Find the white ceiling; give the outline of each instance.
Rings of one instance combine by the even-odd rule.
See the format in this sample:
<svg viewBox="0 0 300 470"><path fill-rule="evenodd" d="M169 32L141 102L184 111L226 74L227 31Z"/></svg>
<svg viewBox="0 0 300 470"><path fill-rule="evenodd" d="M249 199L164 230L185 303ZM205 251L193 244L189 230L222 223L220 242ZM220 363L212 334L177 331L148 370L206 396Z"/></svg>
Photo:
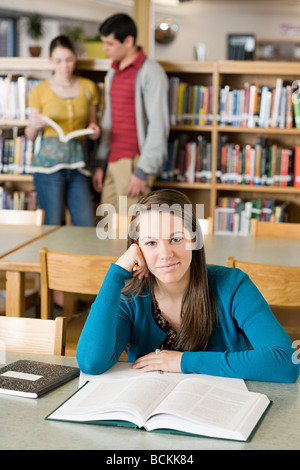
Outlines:
<svg viewBox="0 0 300 470"><path fill-rule="evenodd" d="M173 13L169 9L173 7L177 10L173 12L178 14L180 10L184 11L194 3L205 4L209 3L214 4L241 4L244 6L250 6L256 4L261 8L265 7L268 8L272 5L279 5L283 7L295 6L296 7L300 6L300 0L152 0L153 7L163 11L165 8L169 10L169 13ZM109 6L124 8L128 9L134 7L135 1L144 1L142 0L93 0L94 2Z"/></svg>
<svg viewBox="0 0 300 470"><path fill-rule="evenodd" d="M211 2L218 3L234 3L232 2L241 3L239 2L247 3L251 3L256 2L261 4L264 3L279 3L288 5L289 4L300 4L300 0L250 0L252 1L246 0L180 0L152 0L153 4L156 5L169 6L182 4L190 2L199 3L207 3L205 2L213 3ZM103 4L120 6L124 5L129 6L133 6L136 0L93 0ZM137 1L143 1L139 0Z"/></svg>

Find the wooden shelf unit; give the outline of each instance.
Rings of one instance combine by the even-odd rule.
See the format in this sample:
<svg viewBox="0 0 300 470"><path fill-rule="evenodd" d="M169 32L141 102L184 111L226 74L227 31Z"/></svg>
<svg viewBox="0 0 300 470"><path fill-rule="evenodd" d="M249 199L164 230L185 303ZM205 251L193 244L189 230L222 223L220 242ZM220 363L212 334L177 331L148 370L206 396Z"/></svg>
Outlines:
<svg viewBox="0 0 300 470"><path fill-rule="evenodd" d="M229 85L231 89L235 87L242 87L244 82L248 81L259 86L267 85L274 88L277 78L281 78L291 83L295 80L300 79L300 64L293 62L241 61L220 61L212 62L184 61L180 62L170 61L161 61L162 65L169 77L178 76L184 81L193 84L213 86L213 120L211 125L204 126L182 125L172 126L170 130L174 133L204 134L210 138L212 149L212 183L175 183L156 182L154 187L171 187L179 189L187 193L194 203L205 203L205 217L209 216L214 217L214 212L219 196L223 194L239 197L244 196L251 199L264 195L293 203L291 222L300 222L300 188L289 187L233 185L216 183L216 179L218 139L220 135L227 135L244 143L255 140L256 136L277 139L293 147L299 143L300 129L254 128L227 126L219 125L217 120L218 110L219 87ZM1 75L11 74L12 76L21 75L32 76L38 78L51 75L51 65L47 58L0 58ZM77 68L80 74L96 81L103 81L105 74L110 66L110 60L102 59L82 59L78 61ZM1 174L0 183L9 181L15 185L22 183L32 184L32 175L5 175ZM1 121L0 128L6 128L24 125L24 122Z"/></svg>
<svg viewBox="0 0 300 470"><path fill-rule="evenodd" d="M228 84L232 90L234 88L242 88L246 81L259 87L268 86L272 89L276 87L276 78L282 78L284 82L291 84L300 77L300 65L294 62L241 61L219 61L216 81L218 88ZM288 209L289 219L290 222L300 222L300 188L290 186L286 187L271 186L237 185L215 183L213 190L216 203L219 196L225 195L229 195L246 199L265 198L272 198L284 202L289 202L292 206ZM264 128L256 127L252 128L224 125L216 125L216 138L222 135L228 135L233 142L237 141L243 144L251 143L254 144L256 137L264 137L280 144L293 148L300 143L300 129L292 128Z"/></svg>

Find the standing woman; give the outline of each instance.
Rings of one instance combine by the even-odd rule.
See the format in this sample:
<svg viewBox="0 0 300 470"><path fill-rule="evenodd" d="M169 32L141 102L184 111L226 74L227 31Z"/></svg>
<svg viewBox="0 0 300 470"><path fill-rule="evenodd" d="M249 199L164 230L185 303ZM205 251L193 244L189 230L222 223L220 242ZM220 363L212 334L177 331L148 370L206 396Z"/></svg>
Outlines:
<svg viewBox="0 0 300 470"><path fill-rule="evenodd" d="M59 124L65 133L85 128L91 128L94 132L87 137L92 140L97 140L100 134L100 129L97 123L97 107L99 98L96 84L90 80L76 76L74 72L76 64L76 52L72 43L67 36L58 36L51 41L49 53L53 69L52 77L37 85L32 89L29 96L30 116L29 124L25 130L25 136L34 143L40 131L44 131L40 148L34 157L31 166L40 207L45 210L45 223L52 225L61 225L65 206L70 212L72 224L82 226L94 226L94 221L89 170L93 169L89 161L88 142L86 136L71 140L65 143L59 141L56 131L45 123L43 115L47 116Z"/></svg>

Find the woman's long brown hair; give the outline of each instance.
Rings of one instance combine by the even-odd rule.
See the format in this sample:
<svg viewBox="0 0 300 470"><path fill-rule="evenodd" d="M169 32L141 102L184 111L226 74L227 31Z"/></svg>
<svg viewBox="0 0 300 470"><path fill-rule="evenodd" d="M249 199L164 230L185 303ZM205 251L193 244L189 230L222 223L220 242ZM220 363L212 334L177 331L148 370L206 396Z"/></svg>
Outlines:
<svg viewBox="0 0 300 470"><path fill-rule="evenodd" d="M196 351L205 350L212 333L213 328L217 319L217 311L215 299L208 278L206 261L201 229L190 201L183 193L175 190L162 189L154 191L140 199L131 221L134 227L134 235L132 235L133 230L129 230L129 237L128 241L129 245L138 241L138 220L138 216L141 210L160 210L172 212L176 216L180 216L184 221L186 228L196 236L193 241L195 244L192 253L192 257L190 269L190 281L182 299L181 314L181 325L177 332L176 349L182 351L186 350L191 351ZM150 291L153 296L156 282L155 278L149 271L149 275L140 280L136 277L130 279L124 288L123 293L126 297L131 295L138 296Z"/></svg>

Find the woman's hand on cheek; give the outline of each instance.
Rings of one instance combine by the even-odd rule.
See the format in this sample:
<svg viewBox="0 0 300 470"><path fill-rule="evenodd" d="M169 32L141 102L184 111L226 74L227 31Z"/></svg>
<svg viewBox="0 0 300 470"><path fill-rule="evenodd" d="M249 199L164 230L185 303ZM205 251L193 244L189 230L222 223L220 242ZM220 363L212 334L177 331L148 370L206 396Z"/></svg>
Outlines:
<svg viewBox="0 0 300 470"><path fill-rule="evenodd" d="M164 350L157 353L153 352L139 358L134 362L132 367L135 369L139 369L145 372L155 371L170 372L181 372L181 359L183 352L179 351L170 351Z"/></svg>
<svg viewBox="0 0 300 470"><path fill-rule="evenodd" d="M138 245L134 242L128 249L117 261L116 264L122 267L126 270L133 273L133 276L141 279L148 276L148 268L141 250Z"/></svg>

